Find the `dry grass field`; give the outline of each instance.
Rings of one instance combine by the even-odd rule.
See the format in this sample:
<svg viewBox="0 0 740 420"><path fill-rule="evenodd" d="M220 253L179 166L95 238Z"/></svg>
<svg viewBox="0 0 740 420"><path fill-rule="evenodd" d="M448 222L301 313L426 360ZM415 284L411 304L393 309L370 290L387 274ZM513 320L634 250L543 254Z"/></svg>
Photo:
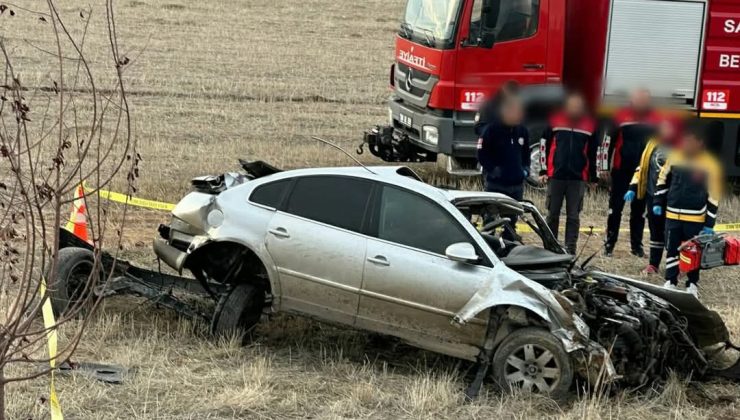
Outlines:
<svg viewBox="0 0 740 420"><path fill-rule="evenodd" d="M198 2L185 0L120 0L116 2L119 37L124 51L134 60L125 73L133 111L134 132L143 161L138 193L141 197L173 202L187 192L191 176L237 169L237 158L262 159L284 168L351 164L346 157L309 139L313 135L325 137L353 151L364 129L385 119L388 67L392 61L393 37L403 6L402 0L215 0ZM378 343L366 334L289 316L277 316L261 327L255 343L243 349L233 341L213 342L206 334L206 326L183 320L145 300L112 299L93 317L75 359L121 365L133 370L122 385L106 385L81 376L59 378L56 385L66 417L76 419L135 419L432 418L621 418L740 419L740 385L718 382L697 384L680 377L643 393L620 393L609 397L581 395L560 406L547 398L500 394L489 390L476 402L464 403L462 393L471 365L399 344ZM34 15L18 10L16 17L0 16L0 29L26 85L41 87L50 84L49 60L38 47L47 43L50 33ZM740 341L740 271L720 268L704 275L702 293L705 302L724 316L736 341ZM155 266L149 244L158 223L167 220L167 214L144 210L132 210L124 236L124 256L144 266ZM48 379L44 378L10 387L8 401L11 419L48 418L48 406L40 401L48 395ZM106 64L105 24L98 9L85 46L95 69ZM629 256L622 242L614 259L597 258L597 266L635 276L646 262ZM604 226L607 208L606 195L590 194L585 209L586 225ZM78 2L59 2L72 30L81 31ZM735 198L724 203L720 216L723 222L740 221L740 202ZM432 182L452 183L426 165L415 167ZM45 1L22 1L24 8L43 9ZM592 238L587 248L595 251L603 237ZM529 197L542 203L542 195L531 190ZM375 163L369 155L362 156L364 162Z"/></svg>

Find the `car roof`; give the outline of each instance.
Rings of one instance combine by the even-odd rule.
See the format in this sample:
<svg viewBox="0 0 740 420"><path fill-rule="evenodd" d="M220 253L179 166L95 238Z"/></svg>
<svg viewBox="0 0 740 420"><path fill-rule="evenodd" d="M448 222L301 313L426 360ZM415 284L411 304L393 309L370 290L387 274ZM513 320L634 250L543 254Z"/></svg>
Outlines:
<svg viewBox="0 0 740 420"><path fill-rule="evenodd" d="M258 179L267 182L274 180L299 176L328 175L349 176L375 180L402 187L416 191L436 200L454 202L473 199L483 201L491 201L504 202L515 208L521 208L517 201L503 194L477 191L469 191L449 190L435 187L422 181L420 177L410 168L405 166L355 166L351 167L331 167L288 170Z"/></svg>
<svg viewBox="0 0 740 420"><path fill-rule="evenodd" d="M439 199L448 199L444 191L428 184L424 183L418 175L408 167L402 166L373 166L369 167L355 166L353 167L334 167L312 168L288 170L264 177L258 180L268 182L274 180L303 176L322 175L326 175L349 176L374 180L400 186L411 189L429 196L435 197Z"/></svg>

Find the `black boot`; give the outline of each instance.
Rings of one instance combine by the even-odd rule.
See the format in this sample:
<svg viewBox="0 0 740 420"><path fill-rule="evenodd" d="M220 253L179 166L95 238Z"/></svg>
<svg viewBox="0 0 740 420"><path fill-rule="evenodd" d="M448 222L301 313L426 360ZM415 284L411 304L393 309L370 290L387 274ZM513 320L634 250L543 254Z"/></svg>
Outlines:
<svg viewBox="0 0 740 420"><path fill-rule="evenodd" d="M604 250L604 256L609 258L613 257L614 245L606 244Z"/></svg>
<svg viewBox="0 0 740 420"><path fill-rule="evenodd" d="M646 255L642 246L638 246L640 247L633 247L632 251L631 249L631 254L639 258L644 258Z"/></svg>

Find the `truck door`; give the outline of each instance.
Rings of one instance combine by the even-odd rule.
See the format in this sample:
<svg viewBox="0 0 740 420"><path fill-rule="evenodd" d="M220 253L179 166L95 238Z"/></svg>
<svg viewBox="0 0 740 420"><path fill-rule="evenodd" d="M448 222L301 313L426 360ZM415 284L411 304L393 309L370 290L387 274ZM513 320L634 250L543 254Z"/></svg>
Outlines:
<svg viewBox="0 0 740 420"><path fill-rule="evenodd" d="M469 22L463 22L461 47L458 54L457 73L457 89L459 101L457 108L461 110L474 110L478 102L493 89L510 80L516 80L525 85L546 83L547 79L547 54L549 21L548 7L551 0L472 0L462 17ZM490 49L476 41L485 32L493 33L494 43Z"/></svg>

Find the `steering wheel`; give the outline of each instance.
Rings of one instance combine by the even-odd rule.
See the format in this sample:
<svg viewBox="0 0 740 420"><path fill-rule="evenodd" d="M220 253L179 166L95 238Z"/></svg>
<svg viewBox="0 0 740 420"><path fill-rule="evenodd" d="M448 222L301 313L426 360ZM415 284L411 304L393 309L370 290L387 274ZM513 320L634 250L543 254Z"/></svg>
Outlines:
<svg viewBox="0 0 740 420"><path fill-rule="evenodd" d="M489 233L494 231L497 228L504 225L504 224L512 222L510 218L498 218L488 223L481 228L481 233L489 234Z"/></svg>

